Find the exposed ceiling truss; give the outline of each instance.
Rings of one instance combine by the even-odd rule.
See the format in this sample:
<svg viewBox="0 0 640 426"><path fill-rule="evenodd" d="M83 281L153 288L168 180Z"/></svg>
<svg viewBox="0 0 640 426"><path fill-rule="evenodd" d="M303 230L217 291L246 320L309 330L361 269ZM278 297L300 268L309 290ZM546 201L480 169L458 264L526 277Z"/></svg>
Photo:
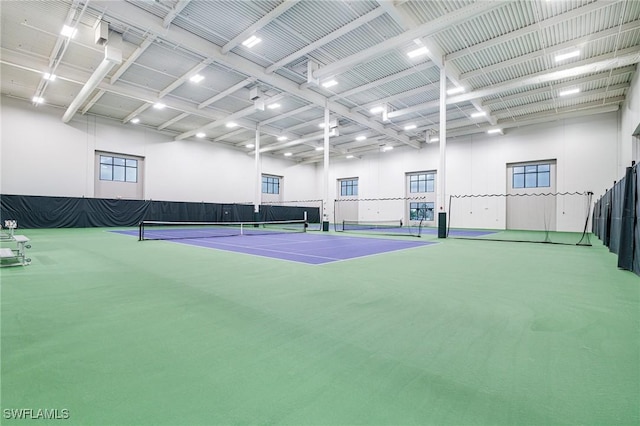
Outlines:
<svg viewBox="0 0 640 426"><path fill-rule="evenodd" d="M287 158L304 163L322 162L323 155L317 151L325 133L318 126L327 108L338 123L337 134L330 139L331 157L362 156L388 146L418 149L436 137L440 124L439 105L440 71L444 69L448 88L459 92L447 97L447 138L456 138L497 128L507 129L571 117L616 111L625 98L640 58L640 2L629 0L418 1L278 0L255 2L235 0L49 0L41 2L1 2L1 34L2 94L37 104L41 102L63 109L65 121L78 114L92 114L167 133L175 140L201 138L252 153L251 143L258 128L261 134L261 151L269 155L292 154ZM96 27L102 22L109 26L106 46L95 42ZM74 38L60 33L64 25L76 32ZM121 53L121 61L114 60L114 51ZM386 112L371 112L375 106Z"/></svg>

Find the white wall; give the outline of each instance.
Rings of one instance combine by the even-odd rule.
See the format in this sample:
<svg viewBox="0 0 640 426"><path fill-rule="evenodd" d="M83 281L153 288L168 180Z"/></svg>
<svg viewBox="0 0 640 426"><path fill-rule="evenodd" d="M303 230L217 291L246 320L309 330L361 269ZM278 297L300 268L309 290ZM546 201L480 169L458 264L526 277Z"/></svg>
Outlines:
<svg viewBox="0 0 640 426"><path fill-rule="evenodd" d="M635 72L631 85L627 92L626 98L621 110L620 136L618 148L619 154L619 167L618 174L619 178L624 176L626 167L630 166L632 161L640 162L640 138L633 136L636 131L640 130L640 73Z"/></svg>
<svg viewBox="0 0 640 426"><path fill-rule="evenodd" d="M557 160L557 192L593 191L596 197L604 193L618 177L618 159L616 147L618 136L618 112L609 113L506 130L505 135L476 134L447 141L446 200L451 195L474 194L505 194L507 189L506 165L510 163L553 159ZM405 190L404 176L405 172L437 170L439 161L439 145L435 143L426 145L420 151L407 147L384 153L376 153L357 159L335 161L330 168L330 199L335 199L336 179L351 177L359 177L360 198L402 197ZM501 228L505 226L504 205L494 199L481 199L474 210L475 216L467 216L465 227L496 227ZM559 217L557 230L576 230L582 226L581 219ZM438 204L435 210L440 211Z"/></svg>
<svg viewBox="0 0 640 426"><path fill-rule="evenodd" d="M0 153L0 193L8 194L83 197L94 197L94 158L96 150L145 157L144 184L144 199L179 201L232 202L253 202L255 195L255 158L241 151L205 141L186 140L174 141L172 136L149 129L93 117L77 115L68 125L60 120L64 111L43 106L35 107L27 103L2 96L2 121ZM262 172L284 177L283 200L319 198L314 165L300 165L281 159L264 156L261 165Z"/></svg>
<svg viewBox="0 0 640 426"><path fill-rule="evenodd" d="M254 158L239 150L208 142L191 140L173 141L173 137L153 130L79 114L69 125L61 122L62 111L3 97L0 155L0 193L7 194L92 197L94 192L94 155L97 150L145 157L145 198L160 200L224 202L251 202L255 195L255 177ZM506 163L557 159L557 191L593 191L597 198L622 176L631 154L630 142L621 143L623 133L629 136L640 121L640 96L637 78L624 113L609 113L507 130L503 137L480 134L447 140L446 200L452 194L506 193ZM417 150L409 147L367 155L360 159L331 160L329 177L328 219L332 220L337 178L359 177L359 198L401 197L405 196L405 172L438 170L439 148L436 142ZM261 164L262 173L284 176L283 200L319 199L323 190L323 165L298 165L287 160L265 156ZM467 218L467 227L504 227L504 208L483 199L484 204L474 207L475 216Z"/></svg>

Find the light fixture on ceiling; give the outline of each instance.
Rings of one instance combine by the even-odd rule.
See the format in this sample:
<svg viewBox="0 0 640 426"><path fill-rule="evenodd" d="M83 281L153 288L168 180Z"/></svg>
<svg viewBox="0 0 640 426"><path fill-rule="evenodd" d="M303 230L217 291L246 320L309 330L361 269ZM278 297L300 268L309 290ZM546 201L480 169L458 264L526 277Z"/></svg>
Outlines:
<svg viewBox="0 0 640 426"><path fill-rule="evenodd" d="M73 38L74 38L77 33L77 29L66 25L64 25L60 33L62 35L66 37Z"/></svg>
<svg viewBox="0 0 640 426"><path fill-rule="evenodd" d="M252 143L248 143L244 146L246 146L246 148L254 148L255 146L256 145Z"/></svg>
<svg viewBox="0 0 640 426"><path fill-rule="evenodd" d="M555 58L555 62L559 62L568 59L580 56L580 50L576 50L562 54L556 55Z"/></svg>
<svg viewBox="0 0 640 426"><path fill-rule="evenodd" d="M336 118L333 118L329 120L329 129L334 129L338 127L338 122ZM325 125L324 121L319 123L318 122L318 127L323 128L325 127Z"/></svg>
<svg viewBox="0 0 640 426"><path fill-rule="evenodd" d="M238 126L238 124L234 122L229 122L224 125L228 128L233 128Z"/></svg>
<svg viewBox="0 0 640 426"><path fill-rule="evenodd" d="M438 136L435 136L431 137L428 141L428 143L434 143L439 141L440 140Z"/></svg>
<svg viewBox="0 0 640 426"><path fill-rule="evenodd" d="M33 102L37 104L41 104L44 103L44 98L36 96L35 95L32 99Z"/></svg>
<svg viewBox="0 0 640 426"><path fill-rule="evenodd" d="M55 81L55 80L57 76L54 74L48 73L44 73L43 78L46 80L51 81Z"/></svg>
<svg viewBox="0 0 640 426"><path fill-rule="evenodd" d="M322 83L322 86L326 88L332 87L338 84L338 83L335 79L331 79Z"/></svg>
<svg viewBox="0 0 640 426"><path fill-rule="evenodd" d="M385 106L379 105L381 106L376 106L370 109L370 113L375 114L383 112L385 110Z"/></svg>
<svg viewBox="0 0 640 426"><path fill-rule="evenodd" d="M459 86L447 90L447 94L450 95L452 95L462 93L465 91L465 88L461 86Z"/></svg>
<svg viewBox="0 0 640 426"><path fill-rule="evenodd" d="M203 76L199 74L196 74L189 78L189 80L193 83L198 83L204 80L204 76Z"/></svg>
<svg viewBox="0 0 640 426"><path fill-rule="evenodd" d="M129 121L134 124L138 124L140 121L141 120L137 117L134 118Z"/></svg>
<svg viewBox="0 0 640 426"><path fill-rule="evenodd" d="M280 136L276 139L279 141L285 141L289 139L285 136Z"/></svg>
<svg viewBox="0 0 640 426"><path fill-rule="evenodd" d="M417 125L413 124L409 124L404 127L404 130L407 131L412 130L417 128Z"/></svg>
<svg viewBox="0 0 640 426"><path fill-rule="evenodd" d="M324 151L324 147L319 146L315 148L315 151Z"/></svg>
<svg viewBox="0 0 640 426"><path fill-rule="evenodd" d="M165 104L158 102L153 105L153 107L154 109L161 110L165 108L166 106Z"/></svg>
<svg viewBox="0 0 640 426"><path fill-rule="evenodd" d="M407 52L407 56L410 58L413 58L424 55L428 53L428 51L427 47L423 46L414 50Z"/></svg>
<svg viewBox="0 0 640 426"><path fill-rule="evenodd" d="M261 39L254 35L253 35L249 37L249 38L242 42L242 46L243 45L248 48L252 48L253 47L262 41Z"/></svg>
<svg viewBox="0 0 640 426"><path fill-rule="evenodd" d="M206 133L202 132L198 132L196 135L197 138L202 138L206 137Z"/></svg>
<svg viewBox="0 0 640 426"><path fill-rule="evenodd" d="M355 138L356 141L363 141L367 139L368 138L364 135L360 135Z"/></svg>
<svg viewBox="0 0 640 426"><path fill-rule="evenodd" d="M269 109L276 109L281 107L281 104L277 103L272 103L274 104L270 104L266 107Z"/></svg>
<svg viewBox="0 0 640 426"><path fill-rule="evenodd" d="M292 153L290 152L285 152L284 155L285 156L287 157L292 156Z"/></svg>
<svg viewBox="0 0 640 426"><path fill-rule="evenodd" d="M472 113L470 116L473 118L477 118L481 117L486 116L486 112L482 111L477 111L479 112Z"/></svg>
<svg viewBox="0 0 640 426"><path fill-rule="evenodd" d="M577 88L572 88L574 89L570 89L562 91L557 94L560 96L567 96L579 93L581 89Z"/></svg>
<svg viewBox="0 0 640 426"><path fill-rule="evenodd" d="M354 155L346 155L346 158L349 159L353 159L354 157Z"/></svg>
<svg viewBox="0 0 640 426"><path fill-rule="evenodd" d="M490 129L486 132L489 134L502 134L502 129L500 128L493 128L495 129Z"/></svg>
<svg viewBox="0 0 640 426"><path fill-rule="evenodd" d="M383 152L386 152L394 149L394 147L392 146L383 146L382 149Z"/></svg>

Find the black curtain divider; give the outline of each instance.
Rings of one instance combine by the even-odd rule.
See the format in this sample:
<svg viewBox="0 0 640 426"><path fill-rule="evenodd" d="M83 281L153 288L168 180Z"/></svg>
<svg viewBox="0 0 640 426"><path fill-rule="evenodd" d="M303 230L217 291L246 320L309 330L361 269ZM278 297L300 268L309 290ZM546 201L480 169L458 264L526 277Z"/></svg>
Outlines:
<svg viewBox="0 0 640 426"><path fill-rule="evenodd" d="M618 255L618 268L629 270L640 275L640 227L638 221L640 214L640 176L638 176L637 165L626 169L625 177L613 185L595 204L593 218L593 232L608 247L610 251Z"/></svg>
<svg viewBox="0 0 640 426"><path fill-rule="evenodd" d="M0 222L8 219L17 220L19 228L58 228L136 226L143 220L211 222L247 222L254 221L254 206L246 204L227 204L196 202L182 202L139 200L105 199L14 195L0 195ZM309 222L319 222L320 213L318 207L297 207L260 205L260 220L276 221L280 220L303 219L303 211L307 211Z"/></svg>
<svg viewBox="0 0 640 426"><path fill-rule="evenodd" d="M632 271L639 275L640 275L640 224L638 218L640 218L640 173L638 173L637 166L634 169L634 177L636 182L635 201L634 235L634 245L633 256Z"/></svg>
<svg viewBox="0 0 640 426"><path fill-rule="evenodd" d="M636 199L636 187L635 168L627 167L623 187L624 187L621 213L618 252L618 267L628 270L633 270L634 242L634 234Z"/></svg>
<svg viewBox="0 0 640 426"><path fill-rule="evenodd" d="M622 218L624 195L626 183L624 179L620 179L614 186L612 190L611 211L610 217L609 248L611 252L618 254L619 252L620 237L622 222Z"/></svg>

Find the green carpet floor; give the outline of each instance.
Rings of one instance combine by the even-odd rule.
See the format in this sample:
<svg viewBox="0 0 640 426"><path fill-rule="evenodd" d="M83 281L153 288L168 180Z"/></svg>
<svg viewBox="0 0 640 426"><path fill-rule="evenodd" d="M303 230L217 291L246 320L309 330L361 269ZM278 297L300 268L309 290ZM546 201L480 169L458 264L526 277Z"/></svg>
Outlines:
<svg viewBox="0 0 640 426"><path fill-rule="evenodd" d="M31 266L1 269L1 403L3 424L25 424L29 421L10 419L17 410L49 409L68 414L68 420L50 420L56 424L99 425L315 424L320 425L640 425L640 277L616 268L616 258L592 236L593 247L582 247L448 239L432 246L316 266L163 242L142 242L101 229L21 230L32 239Z"/></svg>

